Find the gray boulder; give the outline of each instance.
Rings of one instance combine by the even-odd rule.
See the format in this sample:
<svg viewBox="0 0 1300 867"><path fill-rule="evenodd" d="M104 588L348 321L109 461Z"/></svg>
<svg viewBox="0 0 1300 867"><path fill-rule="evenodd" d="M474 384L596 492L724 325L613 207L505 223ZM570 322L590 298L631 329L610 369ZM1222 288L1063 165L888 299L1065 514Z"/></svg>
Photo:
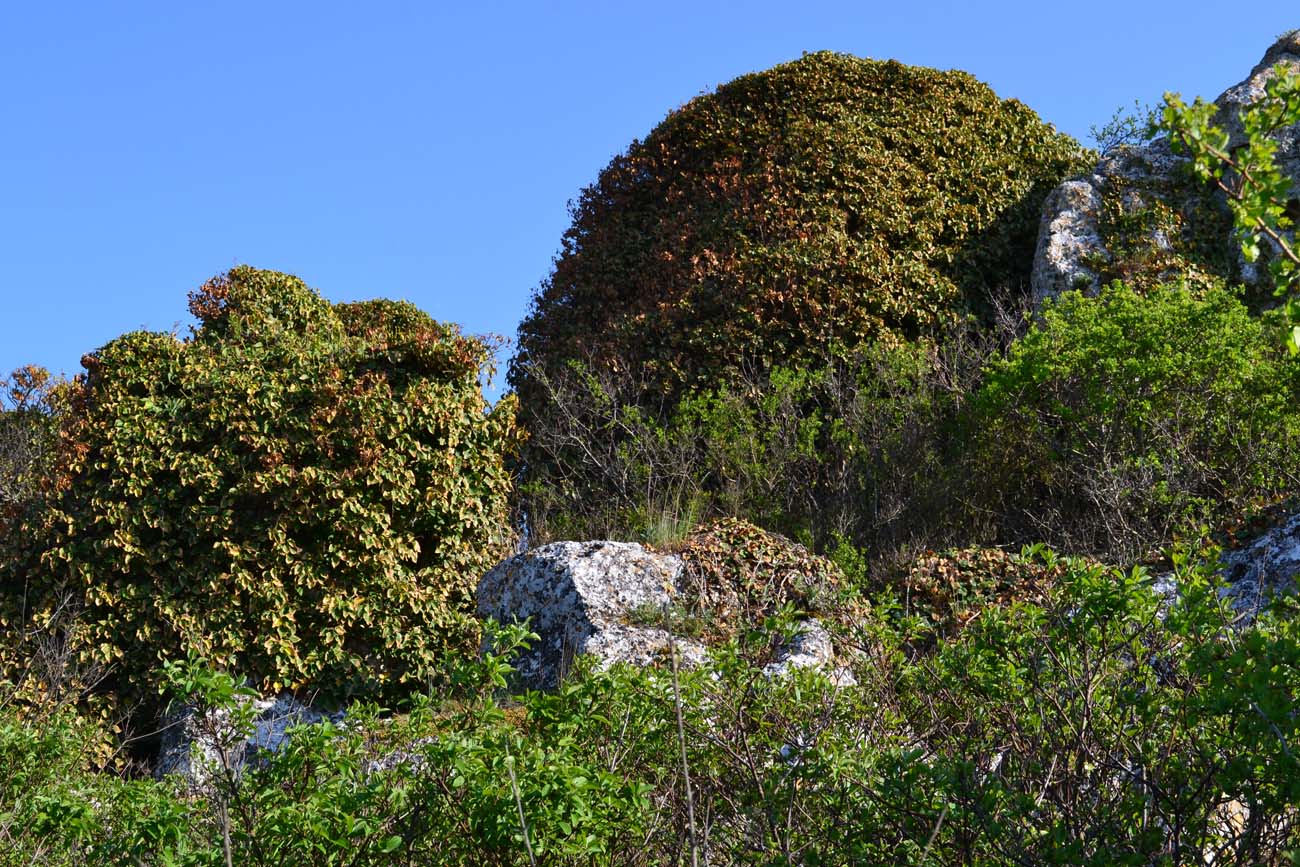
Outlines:
<svg viewBox="0 0 1300 867"><path fill-rule="evenodd" d="M328 719L338 722L343 714L328 715L299 701L289 694L270 698L247 698L240 701L252 704L252 719L249 727L242 730L234 715L225 710L199 711L192 707L185 707L164 719L161 748L154 773L160 778L168 774L181 774L191 785L202 785L210 781L213 774L226 770L237 772L261 754L279 751L289 742L288 731L292 726L318 723Z"/></svg>
<svg viewBox="0 0 1300 867"><path fill-rule="evenodd" d="M1094 294L1099 290L1098 265L1113 261L1103 231L1104 196L1119 193L1121 209L1128 214L1168 198L1177 188L1187 160L1171 152L1168 141L1158 140L1146 146L1121 148L1103 157L1090 174L1065 181L1046 199L1031 278L1031 287L1035 306L1068 290L1079 289ZM1242 108L1263 97L1265 86L1278 62L1300 71L1300 30L1281 37L1266 53L1247 78L1219 95L1217 123L1230 133L1230 149L1245 141L1239 116ZM1282 129L1274 136L1279 145L1277 156L1281 169L1294 181L1293 194L1300 196L1300 125ZM1255 283L1261 274L1253 265L1239 261L1240 277L1247 283ZM1169 239L1155 235L1150 238L1156 249L1169 249ZM1222 239L1225 246L1234 243L1229 233ZM1179 202L1165 202L1177 209Z"/></svg>
<svg viewBox="0 0 1300 867"><path fill-rule="evenodd" d="M522 684L530 688L555 688L579 654L593 654L604 667L620 661L643 666L667 656L670 635L654 622L656 613L671 603L682 568L679 557L651 552L636 543L594 542L554 542L508 559L491 570L481 579L477 593L477 615L504 623L527 620L540 639L514 663ZM704 659L703 645L679 637L675 639L681 661L694 666Z"/></svg>
<svg viewBox="0 0 1300 867"><path fill-rule="evenodd" d="M478 616L504 623L527 621L540 638L514 664L523 687L546 689L556 687L579 654L595 655L602 668L620 662L643 666L668 659L669 633L660 625L659 611L681 597L683 562L676 556L652 552L635 543L595 541L550 543L504 561L484 576L477 589ZM778 649L774 660L763 669L768 676L779 676L799 666L826 669L838 685L853 683L846 669L835 668L836 653L830 636L819 620L803 620L794 638ZM697 668L706 661L706 647L697 641L677 635L673 639L681 665Z"/></svg>
<svg viewBox="0 0 1300 867"><path fill-rule="evenodd" d="M1300 512L1263 533L1248 545L1225 553L1222 558L1222 575L1227 586L1225 593L1234 610L1247 621L1268 605L1269 599L1281 593L1295 592L1296 588L1296 577L1300 572Z"/></svg>

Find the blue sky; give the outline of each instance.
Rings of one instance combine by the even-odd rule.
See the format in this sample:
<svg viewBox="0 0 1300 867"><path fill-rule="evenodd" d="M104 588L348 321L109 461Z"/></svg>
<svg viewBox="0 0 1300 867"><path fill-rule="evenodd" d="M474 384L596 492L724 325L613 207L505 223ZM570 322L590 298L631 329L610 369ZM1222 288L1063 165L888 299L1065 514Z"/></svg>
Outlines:
<svg viewBox="0 0 1300 867"><path fill-rule="evenodd" d="M186 328L186 292L238 262L295 273L332 300L401 297L472 332L513 333L534 287L546 276L567 222L566 203L617 153L692 96L733 78L822 48L972 73L1077 138L1135 99L1155 103L1166 88L1211 97L1246 75L1278 33L1300 25L1300 14L1279 3L1239 7L1197 2L996 3L988 2L619 3L485 3L173 2L6 3L0 9L0 262L0 374L28 362L75 374L82 354L129 330Z"/></svg>

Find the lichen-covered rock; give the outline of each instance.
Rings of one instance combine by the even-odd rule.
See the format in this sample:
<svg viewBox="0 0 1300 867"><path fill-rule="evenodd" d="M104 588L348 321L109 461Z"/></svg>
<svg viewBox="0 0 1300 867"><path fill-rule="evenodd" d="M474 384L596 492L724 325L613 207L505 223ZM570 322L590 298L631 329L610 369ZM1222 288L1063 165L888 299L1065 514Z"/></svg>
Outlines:
<svg viewBox="0 0 1300 867"><path fill-rule="evenodd" d="M847 667L836 666L836 650L831 636L822 623L816 618L800 621L792 638L778 649L773 661L763 668L764 675L768 677L781 677L797 669L815 668L827 671L837 686L855 685L856 680Z"/></svg>
<svg viewBox="0 0 1300 867"><path fill-rule="evenodd" d="M1235 610L1249 618L1267 605L1271 597L1284 592L1294 592L1296 588L1296 577L1300 572L1300 512L1263 533L1248 545L1225 553L1222 557L1222 574L1227 586L1226 595Z"/></svg>
<svg viewBox="0 0 1300 867"><path fill-rule="evenodd" d="M1046 199L1030 284L1035 305L1073 288L1095 293L1102 283L1119 278L1135 281L1167 279L1174 276L1222 278L1256 285L1266 278L1266 271L1243 261L1232 236L1232 220L1220 197L1189 177L1184 158L1173 153L1167 141L1158 139L1144 146L1122 148L1103 157L1091 173L1065 181ZM1280 37L1246 79L1219 95L1217 123L1230 133L1230 149L1244 142L1240 110L1261 97L1277 63L1300 70L1300 30ZM1277 131L1279 167L1295 182L1293 194L1300 194L1300 125Z"/></svg>
<svg viewBox="0 0 1300 867"><path fill-rule="evenodd" d="M1139 269L1171 272L1182 264L1175 254L1173 235L1183 233L1175 213L1159 208L1166 200L1193 193L1180 173L1185 160L1171 151L1167 142L1155 141L1145 147L1122 148L1103 157L1090 175L1065 181L1046 200L1031 279L1035 305L1069 290L1081 290L1094 295L1107 277Z"/></svg>
<svg viewBox="0 0 1300 867"><path fill-rule="evenodd" d="M1045 204L1031 280L1036 303L1072 289L1082 289L1094 294L1099 287L1099 275L1093 259L1098 256L1108 259L1099 224L1102 202L1098 188L1101 179L1095 176L1089 178L1067 180L1050 194Z"/></svg>
<svg viewBox="0 0 1300 867"><path fill-rule="evenodd" d="M1279 594L1296 592L1300 570L1300 512L1296 512L1264 531L1246 545L1224 552L1221 556L1217 572L1224 582L1221 595L1235 613L1239 624L1248 624ZM1178 598L1180 591L1178 579L1171 573L1162 573L1155 577L1153 588L1163 599L1166 606L1173 604Z"/></svg>
<svg viewBox="0 0 1300 867"><path fill-rule="evenodd" d="M164 720L160 753L155 769L156 775L181 774L191 785L201 785L209 780L213 772L222 768L236 770L253 760L259 753L280 751L289 741L288 730L295 726L319 723L327 719L338 720L342 714L330 716L299 701L290 694L264 699L241 699L253 705L251 729L241 732L232 714L224 710L211 710L201 713L192 707L184 707Z"/></svg>
<svg viewBox="0 0 1300 867"><path fill-rule="evenodd" d="M477 588L478 617L505 623L528 620L531 629L541 637L513 663L523 686L549 689L557 685L579 654L595 655L603 666L622 661L643 666L667 655L670 635L662 627L641 621L670 605L683 564L677 556L652 552L635 543L594 541L551 543L506 560L485 575ZM677 637L679 657L688 665L699 664L705 651L698 643Z"/></svg>
<svg viewBox="0 0 1300 867"><path fill-rule="evenodd" d="M1283 35L1270 47L1261 60L1244 80L1229 88L1215 100L1220 109L1215 122L1230 135L1229 149L1245 143L1246 137L1240 118L1241 109L1264 97L1266 84L1273 78L1275 68L1279 64L1294 71L1300 71L1300 29ZM1300 129L1293 126L1280 130L1278 141L1282 145L1277 156L1291 177L1297 177L1296 165L1300 160L1300 153L1296 150Z"/></svg>

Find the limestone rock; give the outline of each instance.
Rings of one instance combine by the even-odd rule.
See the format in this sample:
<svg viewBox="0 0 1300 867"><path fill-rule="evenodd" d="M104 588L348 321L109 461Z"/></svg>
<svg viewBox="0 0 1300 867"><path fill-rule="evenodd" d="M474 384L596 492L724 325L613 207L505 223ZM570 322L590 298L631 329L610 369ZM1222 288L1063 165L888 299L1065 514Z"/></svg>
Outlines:
<svg viewBox="0 0 1300 867"><path fill-rule="evenodd" d="M1034 306L1067 290L1079 289L1096 294L1101 279L1096 266L1114 261L1102 228L1104 198L1109 192L1140 198L1121 202L1126 213L1168 196L1168 190L1176 189L1187 160L1173 153L1167 141L1157 140L1145 146L1124 148L1103 157L1089 175L1067 180L1049 195L1045 203L1031 279ZM1230 148L1243 143L1244 135L1239 117L1241 109L1264 96L1264 87L1279 62L1300 71L1300 30L1283 36L1268 51L1246 79L1228 89L1215 101L1219 108L1217 123L1231 135ZM1300 195L1300 125L1281 129L1276 135L1279 167L1294 181L1293 195ZM1241 280L1254 284L1260 277L1258 268L1239 260L1237 266ZM1170 240L1155 230L1149 240L1155 249L1168 249ZM1223 233L1224 249L1234 249L1230 230ZM1182 202L1165 202L1177 211Z"/></svg>
<svg viewBox="0 0 1300 867"><path fill-rule="evenodd" d="M1249 619L1268 604L1270 598L1282 592L1294 592L1296 588L1296 577L1300 572L1300 512L1263 533L1247 546L1225 553L1222 558L1222 575L1228 586L1226 595L1235 611Z"/></svg>
<svg viewBox="0 0 1300 867"><path fill-rule="evenodd" d="M1284 35L1270 47L1261 60L1244 80L1229 88L1215 100L1219 110L1215 122L1230 134L1229 149L1245 143L1245 134L1239 118L1241 109L1257 101L1265 95L1265 86L1273 77L1275 67L1280 64L1294 71L1300 71L1300 29ZM1282 145L1277 155L1287 174L1296 178L1295 165L1300 156L1295 149L1300 129L1289 127L1280 131L1282 138L1278 139Z"/></svg>
<svg viewBox="0 0 1300 867"><path fill-rule="evenodd" d="M1099 276L1089 260L1096 256L1109 257L1101 237L1099 222L1102 202L1098 189L1102 178L1094 174L1091 178L1067 180L1050 194L1045 204L1031 280L1036 305L1046 298L1055 296L1072 289L1082 289L1094 294L1098 289Z"/></svg>
<svg viewBox="0 0 1300 867"><path fill-rule="evenodd" d="M769 677L781 677L796 669L817 668L829 672L834 683L838 686L854 685L856 681L848 668L835 666L836 654L832 638L822 623L816 619L800 621L794 637L779 649L774 660L763 668L764 674Z"/></svg>
<svg viewBox="0 0 1300 867"><path fill-rule="evenodd" d="M527 620L540 639L514 663L523 685L532 688L551 688L557 685L579 654L593 654L604 667L620 661L644 666L666 655L670 637L662 627L636 621L649 617L670 603L683 565L678 557L648 551L637 543L593 542L556 542L525 552L501 563L483 577L477 591L477 615L504 623ZM680 657L689 666L703 661L704 648L696 642L675 638Z"/></svg>
<svg viewBox="0 0 1300 867"><path fill-rule="evenodd" d="M155 771L158 778L173 773L182 774L191 784L200 785L207 781L213 769L224 766L235 770L254 760L259 753L279 751L288 743L288 729L294 726L318 723L327 719L338 721L342 714L331 716L300 702L291 695L285 694L268 699L243 699L253 704L252 730L241 732L231 714L225 710L200 713L193 707L185 707L164 720L161 749Z"/></svg>
<svg viewBox="0 0 1300 867"><path fill-rule="evenodd" d="M1240 625L1247 625L1279 594L1296 592L1300 566L1300 511L1261 534L1244 547L1222 553L1218 571L1225 584L1220 594L1237 615ZM1155 577L1153 588L1163 599L1164 607L1173 604L1179 596L1178 582L1171 573L1163 573Z"/></svg>

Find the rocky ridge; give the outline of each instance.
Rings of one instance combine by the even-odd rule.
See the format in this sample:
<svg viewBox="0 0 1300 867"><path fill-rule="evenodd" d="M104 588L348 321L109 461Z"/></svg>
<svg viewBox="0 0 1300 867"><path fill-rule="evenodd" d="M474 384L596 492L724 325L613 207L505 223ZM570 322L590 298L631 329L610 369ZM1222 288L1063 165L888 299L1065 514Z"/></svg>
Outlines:
<svg viewBox="0 0 1300 867"><path fill-rule="evenodd" d="M1152 220L1141 223L1143 253L1158 272L1166 260L1173 265L1181 238L1174 237L1181 212L1187 212L1187 159L1172 152L1168 140L1158 139L1143 146L1122 147L1103 156L1091 173L1064 181L1046 198L1031 278L1031 288L1035 307L1069 289L1097 293L1105 274L1121 273L1145 263L1117 262L1127 254L1114 248L1119 244L1107 221L1135 217L1153 208L1164 207L1171 221ZM1246 140L1240 119L1241 109L1260 99L1278 64L1300 71L1300 31L1289 32L1276 41L1244 80L1224 91L1215 101L1218 108L1216 122L1230 134L1229 149L1240 146ZM1300 198L1300 125L1280 129L1274 137L1278 144L1277 157L1281 170L1293 180L1292 194ZM1256 286L1263 276L1258 267L1241 259L1235 251L1229 220L1212 230L1220 237L1210 239L1237 259L1232 265L1241 282ZM1222 212L1222 202L1199 202ZM1108 199L1113 212L1107 214Z"/></svg>

